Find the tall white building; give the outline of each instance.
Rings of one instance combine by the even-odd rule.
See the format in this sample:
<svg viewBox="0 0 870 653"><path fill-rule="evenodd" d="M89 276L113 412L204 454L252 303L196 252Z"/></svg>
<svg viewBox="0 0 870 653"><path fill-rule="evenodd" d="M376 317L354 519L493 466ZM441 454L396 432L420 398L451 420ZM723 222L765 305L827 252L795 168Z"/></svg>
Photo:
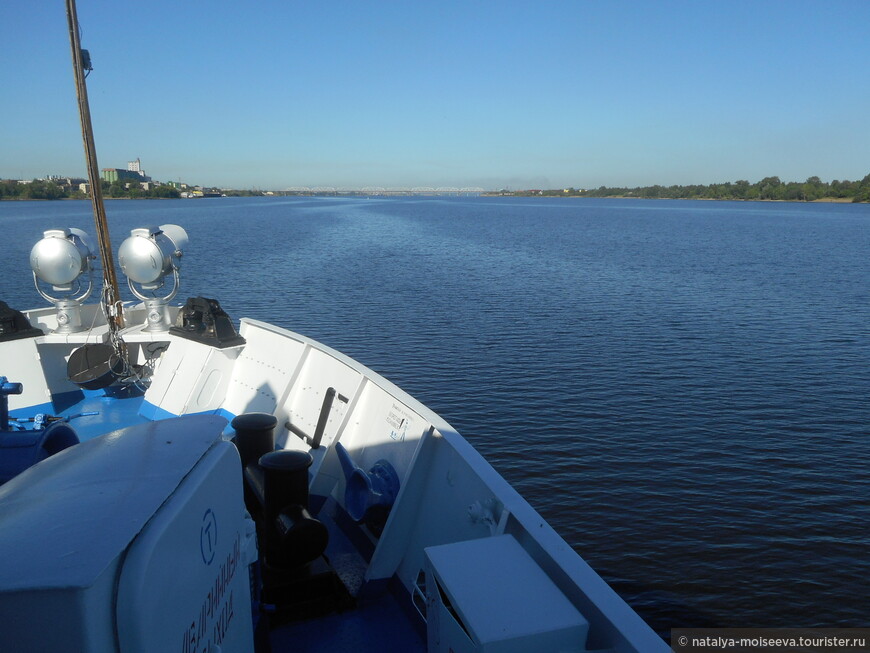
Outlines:
<svg viewBox="0 0 870 653"><path fill-rule="evenodd" d="M136 172L142 174L140 159L138 158L134 161L128 161L128 171Z"/></svg>

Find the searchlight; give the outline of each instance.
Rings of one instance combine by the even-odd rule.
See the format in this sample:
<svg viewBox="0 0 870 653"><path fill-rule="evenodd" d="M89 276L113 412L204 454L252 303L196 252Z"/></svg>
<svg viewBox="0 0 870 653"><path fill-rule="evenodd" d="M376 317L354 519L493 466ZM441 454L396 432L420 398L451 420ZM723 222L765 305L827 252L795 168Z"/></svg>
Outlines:
<svg viewBox="0 0 870 653"><path fill-rule="evenodd" d="M81 304L90 294L93 288L93 268L92 261L96 258L91 252L90 240L84 231L75 228L46 230L40 241L35 244L30 253L30 262L36 288L40 295L56 307L57 326L54 333L73 333L83 330L81 315ZM40 285L40 281L51 286L52 294L44 290ZM87 274L87 287L82 291L81 277Z"/></svg>
<svg viewBox="0 0 870 653"><path fill-rule="evenodd" d="M129 288L133 294L145 303L147 317L144 331L155 332L167 331L171 323L167 304L176 296L179 288L180 261L188 241L187 233L181 226L168 224L164 225L133 229L130 236L121 244L119 251L119 263L122 271L127 277ZM172 275L172 286L167 290L166 277Z"/></svg>

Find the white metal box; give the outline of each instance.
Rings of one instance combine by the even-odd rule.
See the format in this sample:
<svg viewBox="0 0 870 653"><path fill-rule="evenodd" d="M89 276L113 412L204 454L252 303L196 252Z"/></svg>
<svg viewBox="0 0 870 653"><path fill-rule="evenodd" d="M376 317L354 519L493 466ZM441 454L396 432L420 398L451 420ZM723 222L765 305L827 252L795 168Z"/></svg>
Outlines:
<svg viewBox="0 0 870 653"><path fill-rule="evenodd" d="M205 650L253 651L247 566L251 560L253 529L244 509L240 461L233 445L219 438L227 420L214 416L190 416L138 425L78 444L32 467L0 487L0 651L118 651L178 651L182 653Z"/></svg>
<svg viewBox="0 0 870 653"><path fill-rule="evenodd" d="M475 653L520 653L530 651L583 652L588 631L588 622L511 535L504 535L426 548L426 589L428 650L432 652Z"/></svg>

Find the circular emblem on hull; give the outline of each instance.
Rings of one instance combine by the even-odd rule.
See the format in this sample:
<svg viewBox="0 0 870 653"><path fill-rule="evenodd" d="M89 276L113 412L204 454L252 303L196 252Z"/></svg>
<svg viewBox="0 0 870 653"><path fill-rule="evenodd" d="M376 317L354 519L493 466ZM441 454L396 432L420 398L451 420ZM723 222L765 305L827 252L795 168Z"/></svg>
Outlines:
<svg viewBox="0 0 870 653"><path fill-rule="evenodd" d="M209 566L214 560L216 548L216 538L217 528L215 515L211 509L207 509L203 516L200 537L200 545L203 562Z"/></svg>

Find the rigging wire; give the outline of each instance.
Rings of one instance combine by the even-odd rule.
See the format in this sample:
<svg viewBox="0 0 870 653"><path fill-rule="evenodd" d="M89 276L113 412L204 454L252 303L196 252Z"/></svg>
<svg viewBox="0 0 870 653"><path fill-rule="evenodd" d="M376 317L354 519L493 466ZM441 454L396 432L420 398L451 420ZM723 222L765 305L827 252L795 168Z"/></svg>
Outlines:
<svg viewBox="0 0 870 653"><path fill-rule="evenodd" d="M148 386L148 380L139 373L153 368L155 359L159 354L158 350L147 351L145 363L137 368L131 361L129 351L119 332L124 326L123 308L116 276L98 166L85 79L93 69L89 52L81 48L82 27L78 20L75 0L66 0L67 15L74 76L91 196L100 254L102 260L103 284L100 301L100 306L109 329L108 342L123 367L124 382L131 383L143 390Z"/></svg>
<svg viewBox="0 0 870 653"><path fill-rule="evenodd" d="M112 300L120 295L116 277L99 174L85 79L85 68L92 69L89 53L80 47L81 28L77 16L75 0L66 0L67 14L76 90L86 159L99 248L103 266L103 285L112 288L111 296ZM120 303L116 306L107 306L107 317L110 331L115 332L124 326L122 307Z"/></svg>

